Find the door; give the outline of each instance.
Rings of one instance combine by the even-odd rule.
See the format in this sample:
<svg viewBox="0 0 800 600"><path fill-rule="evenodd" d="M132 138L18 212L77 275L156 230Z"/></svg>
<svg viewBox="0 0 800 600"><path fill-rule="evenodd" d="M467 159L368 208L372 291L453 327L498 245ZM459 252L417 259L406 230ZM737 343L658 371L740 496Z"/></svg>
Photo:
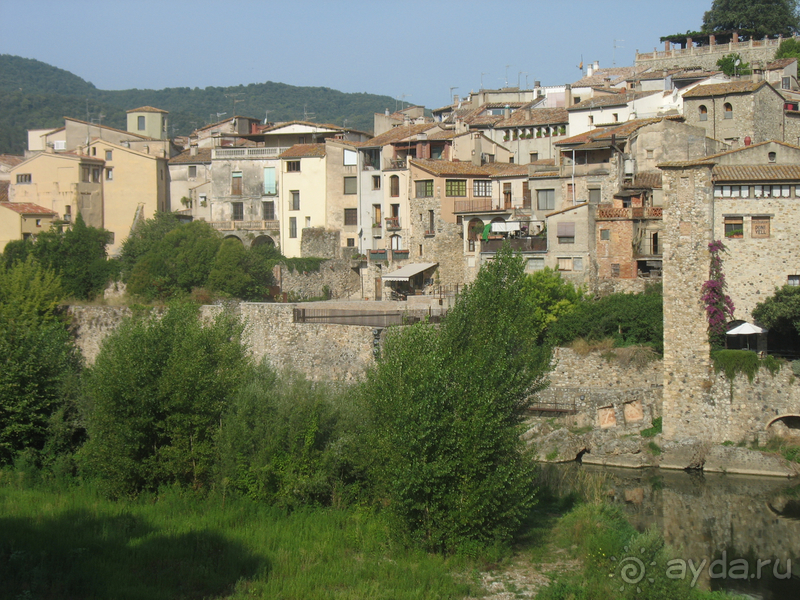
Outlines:
<svg viewBox="0 0 800 600"><path fill-rule="evenodd" d="M376 277L375 280L375 300L379 301L382 300L382 278L380 277Z"/></svg>

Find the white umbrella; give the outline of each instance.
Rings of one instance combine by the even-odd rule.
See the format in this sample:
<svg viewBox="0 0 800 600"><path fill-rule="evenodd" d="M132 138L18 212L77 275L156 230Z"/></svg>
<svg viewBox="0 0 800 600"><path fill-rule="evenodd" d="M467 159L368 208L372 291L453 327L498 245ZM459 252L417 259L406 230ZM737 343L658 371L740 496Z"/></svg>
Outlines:
<svg viewBox="0 0 800 600"><path fill-rule="evenodd" d="M728 331L727 330L727 335L747 335L767 333L767 330L752 324L748 323L744 323L740 325Z"/></svg>

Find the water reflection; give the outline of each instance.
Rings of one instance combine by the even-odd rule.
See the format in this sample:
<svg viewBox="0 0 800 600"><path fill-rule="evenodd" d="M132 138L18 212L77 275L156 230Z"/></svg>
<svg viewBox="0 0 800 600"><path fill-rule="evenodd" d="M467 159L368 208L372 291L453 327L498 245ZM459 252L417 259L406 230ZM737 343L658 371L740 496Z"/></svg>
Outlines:
<svg viewBox="0 0 800 600"><path fill-rule="evenodd" d="M658 527L678 558L693 566L698 573L697 584L705 589L734 591L763 600L794 599L799 598L800 574L800 485L794 480L731 475L692 473L677 471L612 469L588 466L582 468L607 474L614 501L623 505L633 525L641 531L652 525Z"/></svg>

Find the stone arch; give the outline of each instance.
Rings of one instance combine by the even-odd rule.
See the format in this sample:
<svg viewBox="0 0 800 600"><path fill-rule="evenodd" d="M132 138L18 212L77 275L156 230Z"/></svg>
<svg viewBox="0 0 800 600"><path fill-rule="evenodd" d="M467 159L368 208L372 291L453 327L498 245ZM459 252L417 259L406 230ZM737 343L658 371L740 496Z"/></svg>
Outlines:
<svg viewBox="0 0 800 600"><path fill-rule="evenodd" d="M476 243L480 238L483 232L484 224L480 218L475 217L470 220L467 226L467 239L468 251L475 251L476 247Z"/></svg>
<svg viewBox="0 0 800 600"><path fill-rule="evenodd" d="M251 248L262 246L276 246L274 239L268 235L259 235L253 239L251 243Z"/></svg>
<svg viewBox="0 0 800 600"><path fill-rule="evenodd" d="M800 414L786 413L772 418L767 424L765 429L770 436L785 438L800 439Z"/></svg>
<svg viewBox="0 0 800 600"><path fill-rule="evenodd" d="M227 235L223 238L224 240L233 239L238 241L244 245L245 245L245 243L240 236L234 234L230 234L228 235Z"/></svg>

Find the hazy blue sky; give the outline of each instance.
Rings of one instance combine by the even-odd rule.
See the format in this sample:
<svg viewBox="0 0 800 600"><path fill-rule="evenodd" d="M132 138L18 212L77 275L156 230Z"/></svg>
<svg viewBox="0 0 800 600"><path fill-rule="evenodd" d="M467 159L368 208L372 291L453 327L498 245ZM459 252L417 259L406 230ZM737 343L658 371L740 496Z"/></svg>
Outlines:
<svg viewBox="0 0 800 600"><path fill-rule="evenodd" d="M433 108L447 104L450 86L462 96L473 90L541 81L543 85L558 85L579 79L578 63L599 60L601 67L631 65L636 51L652 51L661 36L699 28L712 0L630 0L506 1L330 0L193 0L0 0L0 52L39 60L74 73L102 89L224 86L272 81L302 86L324 86L343 91L383 94Z"/></svg>

